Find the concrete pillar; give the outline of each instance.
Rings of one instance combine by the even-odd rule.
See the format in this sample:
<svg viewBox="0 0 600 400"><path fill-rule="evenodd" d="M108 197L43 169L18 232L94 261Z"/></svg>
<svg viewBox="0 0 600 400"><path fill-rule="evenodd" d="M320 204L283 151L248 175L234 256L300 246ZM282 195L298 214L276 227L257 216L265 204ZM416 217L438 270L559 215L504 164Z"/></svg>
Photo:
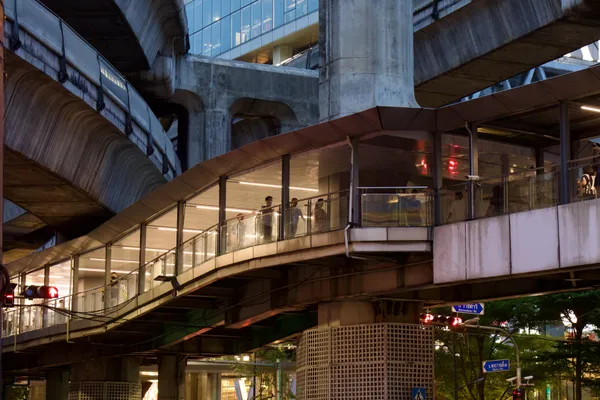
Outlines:
<svg viewBox="0 0 600 400"><path fill-rule="evenodd" d="M219 109L215 108L213 109L206 109L205 114L204 145L204 160L208 160L231 151L231 116L229 110Z"/></svg>
<svg viewBox="0 0 600 400"><path fill-rule="evenodd" d="M293 50L291 46L287 45L278 45L273 48L273 65L277 65L293 56Z"/></svg>
<svg viewBox="0 0 600 400"><path fill-rule="evenodd" d="M71 365L71 381L69 385L69 398L100 398L106 400L120 399L118 400L141 400L141 391L139 362L135 357L129 356L122 357L94 359L93 362L88 362Z"/></svg>
<svg viewBox="0 0 600 400"><path fill-rule="evenodd" d="M208 373L207 376L207 396L204 400L221 400L221 373Z"/></svg>
<svg viewBox="0 0 600 400"><path fill-rule="evenodd" d="M186 361L185 357L174 355L159 355L158 360L158 400L185 400L185 371Z"/></svg>
<svg viewBox="0 0 600 400"><path fill-rule="evenodd" d="M403 107L418 107L414 94L413 5L412 1L384 0L319 0L319 17L321 52L321 63L319 89L320 120L325 121L357 113L378 106Z"/></svg>
<svg viewBox="0 0 600 400"><path fill-rule="evenodd" d="M64 400L68 398L69 392L69 370L50 370L46 375L46 400Z"/></svg>
<svg viewBox="0 0 600 400"><path fill-rule="evenodd" d="M419 315L422 305L417 302L382 302L350 301L345 302L323 303L318 305L318 327L304 332L300 342L300 352L304 356L298 359L296 372L298 377L297 399L304 400L307 393L311 393L311 399L324 400L354 397L355 393L363 393L370 398L386 399L406 398L413 387L422 387L426 389L428 397L433 398L434 366L433 358L434 352L433 327L418 324Z"/></svg>

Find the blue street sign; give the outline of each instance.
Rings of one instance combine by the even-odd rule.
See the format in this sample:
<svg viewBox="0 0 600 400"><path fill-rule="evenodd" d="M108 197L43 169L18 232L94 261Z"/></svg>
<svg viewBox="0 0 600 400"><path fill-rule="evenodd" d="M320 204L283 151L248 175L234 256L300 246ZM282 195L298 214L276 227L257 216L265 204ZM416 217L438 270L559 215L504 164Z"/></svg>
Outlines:
<svg viewBox="0 0 600 400"><path fill-rule="evenodd" d="M466 304L454 306L452 307L452 311L456 313L468 314L477 315L484 315L484 304L480 303L475 303L473 304Z"/></svg>
<svg viewBox="0 0 600 400"><path fill-rule="evenodd" d="M483 364L483 372L488 373L509 371L510 367L510 363L508 359L503 359L505 360L494 360L484 361Z"/></svg>
<svg viewBox="0 0 600 400"><path fill-rule="evenodd" d="M411 399L414 400L426 400L426 389L424 388L412 388L412 392Z"/></svg>

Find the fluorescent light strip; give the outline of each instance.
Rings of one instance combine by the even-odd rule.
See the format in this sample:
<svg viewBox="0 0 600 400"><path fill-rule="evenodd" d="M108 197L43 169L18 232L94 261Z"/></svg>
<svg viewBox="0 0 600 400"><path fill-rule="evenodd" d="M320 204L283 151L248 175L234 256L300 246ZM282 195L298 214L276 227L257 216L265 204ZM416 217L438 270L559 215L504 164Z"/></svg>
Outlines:
<svg viewBox="0 0 600 400"><path fill-rule="evenodd" d="M149 228L156 229L162 231L164 231L177 232L177 228L167 227L160 227L148 226ZM205 231L203 230L188 229L184 229L182 230L186 233L202 233Z"/></svg>
<svg viewBox="0 0 600 400"><path fill-rule="evenodd" d="M226 208L226 211L229 212L249 213L253 213L257 211L256 210L248 209L230 208ZM218 211L220 207L216 206L198 205L195 205L195 208L200 209Z"/></svg>
<svg viewBox="0 0 600 400"><path fill-rule="evenodd" d="M246 185L264 187L275 188L279 188L283 187L281 185L271 184L260 183L241 181L231 181L242 185ZM319 191L320 190L316 189L301 187L290 186L289 189L294 190L311 192L318 193Z"/></svg>
<svg viewBox="0 0 600 400"><path fill-rule="evenodd" d="M589 111L591 111L595 112L600 113L600 108L593 107L589 106L581 106L581 109Z"/></svg>
<svg viewBox="0 0 600 400"><path fill-rule="evenodd" d="M139 261L129 260L123 260L115 259L111 259L111 262L118 262L132 264L139 264ZM99 261L103 262L107 260L100 258L89 258L89 260L94 261Z"/></svg>
<svg viewBox="0 0 600 400"><path fill-rule="evenodd" d="M79 271L92 272L99 272L104 273L105 271L104 269L92 268L81 268L80 266ZM137 271L133 271L115 270L110 271L113 272L127 274L131 274L129 273L137 274Z"/></svg>

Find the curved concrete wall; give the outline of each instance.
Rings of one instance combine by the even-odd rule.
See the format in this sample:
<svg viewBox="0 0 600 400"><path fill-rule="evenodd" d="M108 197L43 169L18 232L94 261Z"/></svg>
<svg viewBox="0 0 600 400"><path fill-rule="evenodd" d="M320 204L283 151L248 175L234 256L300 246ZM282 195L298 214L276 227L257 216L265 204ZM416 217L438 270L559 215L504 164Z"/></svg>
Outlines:
<svg viewBox="0 0 600 400"><path fill-rule="evenodd" d="M117 128L74 95L41 72L17 57L9 55L6 60L6 70L8 77L6 82L5 197L55 227L66 236L73 237L88 231L167 181L162 174L129 138L121 134Z"/></svg>

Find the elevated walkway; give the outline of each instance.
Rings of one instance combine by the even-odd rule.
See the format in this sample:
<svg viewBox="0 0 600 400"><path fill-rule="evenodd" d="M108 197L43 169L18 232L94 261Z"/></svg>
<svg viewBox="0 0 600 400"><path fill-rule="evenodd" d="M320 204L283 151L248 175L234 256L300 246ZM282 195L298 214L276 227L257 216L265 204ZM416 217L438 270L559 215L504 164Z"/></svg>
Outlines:
<svg viewBox="0 0 600 400"><path fill-rule="evenodd" d="M6 17L5 33L9 47L6 53L6 74L5 197L70 238L87 232L181 172L180 164L171 143L159 122L143 99L120 74L66 24L35 0L21 0L5 4Z"/></svg>

